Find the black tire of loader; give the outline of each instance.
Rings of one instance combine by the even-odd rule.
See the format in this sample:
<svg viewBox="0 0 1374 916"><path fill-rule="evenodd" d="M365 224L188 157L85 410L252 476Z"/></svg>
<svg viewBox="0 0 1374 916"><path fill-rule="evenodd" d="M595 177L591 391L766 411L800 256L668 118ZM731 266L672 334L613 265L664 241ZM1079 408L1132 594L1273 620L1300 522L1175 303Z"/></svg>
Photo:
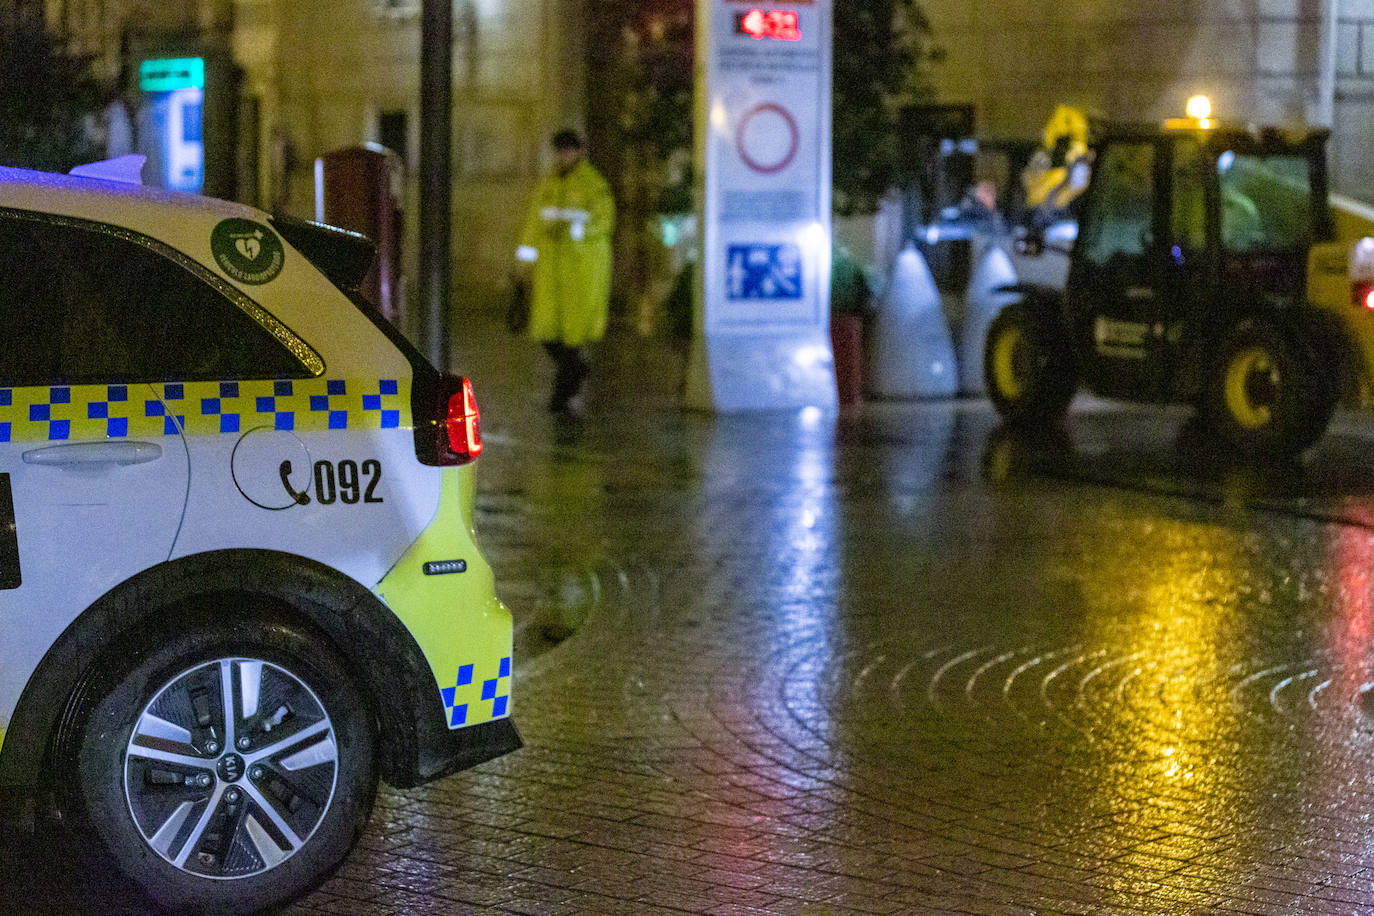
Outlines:
<svg viewBox="0 0 1374 916"><path fill-rule="evenodd" d="M1057 323L1020 303L1005 308L997 315L989 329L984 352L984 369L986 389L996 409L1010 423L1038 423L1057 419L1063 415L1076 392L1077 380L1071 346L1066 334ZM996 360L999 345L1005 345L1003 337L1019 333L1023 350L1017 360L1021 386L1019 391L1006 391L1000 380Z"/></svg>
<svg viewBox="0 0 1374 916"><path fill-rule="evenodd" d="M1312 445L1325 433L1339 396L1339 384L1333 373L1331 360L1323 360L1316 342L1299 333L1281 329L1269 321L1247 320L1236 325L1222 339L1201 405L1201 413L1206 426L1228 446L1247 458L1292 458ZM1262 350L1277 368L1279 383L1276 400L1271 407L1272 421L1260 427L1248 427L1241 422L1227 404L1227 375L1235 360L1243 354L1254 349Z"/></svg>

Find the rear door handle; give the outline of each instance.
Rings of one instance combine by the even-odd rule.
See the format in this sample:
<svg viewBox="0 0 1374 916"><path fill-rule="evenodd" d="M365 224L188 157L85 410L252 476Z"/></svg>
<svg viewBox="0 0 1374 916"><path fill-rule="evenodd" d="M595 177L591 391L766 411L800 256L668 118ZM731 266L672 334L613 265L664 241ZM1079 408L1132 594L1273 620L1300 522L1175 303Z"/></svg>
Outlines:
<svg viewBox="0 0 1374 916"><path fill-rule="evenodd" d="M1150 287L1128 287L1125 291L1127 299L1139 301L1154 299L1156 294L1154 289Z"/></svg>
<svg viewBox="0 0 1374 916"><path fill-rule="evenodd" d="M96 442L44 447L24 452L22 456L23 463L44 466L104 465L111 464L123 466L134 465L156 460L162 456L162 446L150 442L122 441L118 442Z"/></svg>

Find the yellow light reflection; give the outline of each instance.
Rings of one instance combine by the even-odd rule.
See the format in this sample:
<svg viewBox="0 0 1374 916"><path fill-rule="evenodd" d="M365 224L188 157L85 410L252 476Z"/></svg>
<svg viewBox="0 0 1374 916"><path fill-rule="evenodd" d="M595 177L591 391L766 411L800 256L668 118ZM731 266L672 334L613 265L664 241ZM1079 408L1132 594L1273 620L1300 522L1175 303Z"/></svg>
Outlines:
<svg viewBox="0 0 1374 916"><path fill-rule="evenodd" d="M1132 853L1167 864L1186 862L1206 850L1204 826L1232 819L1246 790L1240 713L1227 688L1231 676L1226 659L1247 612L1244 602L1247 558L1240 533L1219 526L1172 520L1105 516L1078 533L1071 555L1084 566L1067 572L1080 581L1087 610L1081 643L1112 646L1112 656L1135 659L1113 669L1113 676L1092 681L1092 692L1078 699L1092 717L1088 724L1100 780L1083 788L1082 808L1129 824L1121 841L1132 845ZM1239 870L1246 852L1237 848L1213 856L1216 869ZM1125 876L1114 889L1126 900L1144 889Z"/></svg>

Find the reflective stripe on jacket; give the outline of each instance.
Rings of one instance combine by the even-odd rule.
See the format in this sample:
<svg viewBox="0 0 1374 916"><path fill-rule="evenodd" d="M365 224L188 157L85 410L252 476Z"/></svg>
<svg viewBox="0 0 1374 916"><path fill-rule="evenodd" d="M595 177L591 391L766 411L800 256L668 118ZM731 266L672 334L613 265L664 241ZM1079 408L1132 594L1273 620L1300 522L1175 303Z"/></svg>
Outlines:
<svg viewBox="0 0 1374 916"><path fill-rule="evenodd" d="M602 339L606 328L611 277L611 259L614 204L606 180L583 159L565 176L551 175L542 180L531 203L521 241L520 258L534 261L529 333L533 339L576 346Z"/></svg>

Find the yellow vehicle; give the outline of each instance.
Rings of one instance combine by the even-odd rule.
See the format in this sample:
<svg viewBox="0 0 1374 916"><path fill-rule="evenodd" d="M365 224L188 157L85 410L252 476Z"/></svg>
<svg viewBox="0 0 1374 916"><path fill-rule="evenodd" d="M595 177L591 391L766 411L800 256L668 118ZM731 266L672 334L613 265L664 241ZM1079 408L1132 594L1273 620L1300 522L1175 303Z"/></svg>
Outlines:
<svg viewBox="0 0 1374 916"><path fill-rule="evenodd" d="M1093 131L1091 180L1078 205L1079 228L1065 290L1019 285L1020 299L995 318L985 344L986 387L999 410L1013 420L1041 419L1063 411L1080 385L1102 396L1135 401L1196 404L1206 425L1238 452L1269 455L1295 455L1320 438L1341 393L1370 390L1374 374L1374 239L1374 214L1354 203L1329 199L1324 130L1291 131L1230 125L1197 116L1156 125L1104 126Z"/></svg>

